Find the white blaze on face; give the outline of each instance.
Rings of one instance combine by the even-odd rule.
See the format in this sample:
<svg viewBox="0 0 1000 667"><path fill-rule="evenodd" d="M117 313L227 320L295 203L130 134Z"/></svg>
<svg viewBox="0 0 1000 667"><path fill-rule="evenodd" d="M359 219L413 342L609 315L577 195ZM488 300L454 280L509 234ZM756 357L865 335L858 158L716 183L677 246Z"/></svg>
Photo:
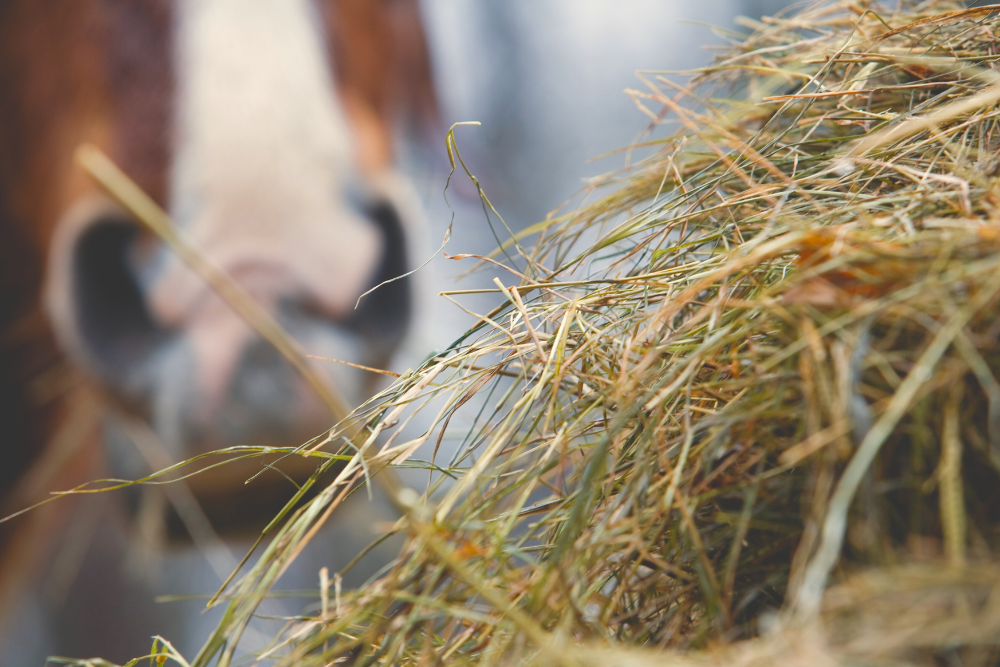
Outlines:
<svg viewBox="0 0 1000 667"><path fill-rule="evenodd" d="M172 216L206 255L242 283L265 307L282 298L304 299L332 319L348 316L359 294L369 286L381 253L381 236L345 199L345 186L353 174L355 161L349 126L337 99L318 16L310 0L178 0L177 9L175 142L169 206ZM190 330L209 395L222 390L244 340L222 340L210 331L235 335L236 324L221 326L219 321L235 317L198 277L169 256L165 268L152 278L151 308L158 319L173 327Z"/></svg>

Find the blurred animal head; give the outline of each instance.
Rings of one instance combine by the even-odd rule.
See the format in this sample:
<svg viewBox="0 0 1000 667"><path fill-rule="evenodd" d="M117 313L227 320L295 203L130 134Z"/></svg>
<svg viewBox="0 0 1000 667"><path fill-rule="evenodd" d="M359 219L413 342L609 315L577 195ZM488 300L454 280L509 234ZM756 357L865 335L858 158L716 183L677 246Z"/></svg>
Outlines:
<svg viewBox="0 0 1000 667"><path fill-rule="evenodd" d="M230 445L295 444L330 426L329 414L303 381L195 274L102 193L73 165L73 149L84 140L98 145L163 206L205 256L228 273L310 353L370 366L384 365L404 335L411 299L406 281L393 282L354 306L364 290L407 271L407 233L415 205L403 180L393 172L393 129L400 112L433 113L430 72L416 0L13 0L0 6L0 221L5 249L3 324L7 331L30 320L35 304L43 302L57 341L68 358L121 406L149 423L176 458ZM369 375L350 367L326 364L316 367L353 404L369 391ZM7 354L4 372L15 389L25 382L17 352ZM29 400L21 390L11 409Z"/></svg>

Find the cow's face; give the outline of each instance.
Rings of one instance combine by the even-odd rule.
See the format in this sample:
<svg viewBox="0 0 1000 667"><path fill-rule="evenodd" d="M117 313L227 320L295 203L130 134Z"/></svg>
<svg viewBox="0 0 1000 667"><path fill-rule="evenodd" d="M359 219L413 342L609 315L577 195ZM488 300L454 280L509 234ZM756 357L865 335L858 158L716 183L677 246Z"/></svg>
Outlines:
<svg viewBox="0 0 1000 667"><path fill-rule="evenodd" d="M48 176L30 183L29 191L45 202L21 202L21 208L53 228L46 269L45 302L57 336L69 356L125 407L148 421L177 458L231 445L291 445L318 434L331 423L330 413L300 376L196 274L74 170L68 157L79 140L95 141L162 204L190 241L276 318L307 353L372 366L384 365L405 331L410 309L407 283L394 282L355 305L362 292L407 270L406 240L414 205L403 182L391 170L391 123L399 102L431 99L416 81L429 81L416 3L403 0L81 0L91 13L49 0L50 12L74 12L88 21L56 66L73 92L66 112L54 112L43 130ZM353 405L370 390L372 375L348 366L318 362L314 366Z"/></svg>

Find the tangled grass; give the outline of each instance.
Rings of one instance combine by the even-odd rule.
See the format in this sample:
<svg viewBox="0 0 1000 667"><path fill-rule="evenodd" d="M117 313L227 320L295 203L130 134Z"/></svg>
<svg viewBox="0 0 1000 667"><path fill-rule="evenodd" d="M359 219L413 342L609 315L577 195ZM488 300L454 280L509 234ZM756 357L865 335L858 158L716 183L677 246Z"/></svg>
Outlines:
<svg viewBox="0 0 1000 667"><path fill-rule="evenodd" d="M280 574L356 483L387 465L419 465L438 473L425 495L400 494L410 511L393 529L410 537L383 577L356 591L321 590L313 609L293 621L261 658L281 665L594 664L996 664L1000 659L1000 530L1000 146L998 9L948 2L833 0L767 19L684 87L653 71L640 75L645 89L630 92L655 129L651 157L593 184L595 202L531 227L483 264L500 275L496 292L506 300L446 351L403 377L307 452L329 468L337 458L351 458L335 482L298 510L288 511L248 574L224 587L225 619L192 665L229 665L246 623ZM417 439L397 442L418 413L429 425ZM412 458L430 444L436 455L423 463ZM349 440L338 456L322 453ZM438 446L453 442L446 461Z"/></svg>

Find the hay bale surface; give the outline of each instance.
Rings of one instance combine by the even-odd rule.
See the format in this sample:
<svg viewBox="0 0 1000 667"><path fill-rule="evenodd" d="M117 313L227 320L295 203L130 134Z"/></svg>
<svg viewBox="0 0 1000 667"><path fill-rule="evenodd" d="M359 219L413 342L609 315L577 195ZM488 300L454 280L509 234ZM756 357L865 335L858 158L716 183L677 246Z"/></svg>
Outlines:
<svg viewBox="0 0 1000 667"><path fill-rule="evenodd" d="M440 356L406 376L362 410L365 467L356 453L336 483L288 518L249 575L226 590L230 611L195 665L232 650L244 623L276 577L351 485L390 462L401 464L423 443L456 442L454 457L408 463L443 472L426 498L402 498L414 508L394 529L410 534L406 547L383 577L358 591L328 592L275 643L273 657L282 665L600 664L997 664L1000 633L1000 382L1000 115L999 14L950 2L825 2L762 23L685 87L658 73L643 73L644 89L629 92L654 126L673 124L667 135L653 133L654 155L593 185L600 197L588 206L538 224L496 256L511 269L497 269L505 302ZM422 437L401 444L393 435L420 410L432 425Z"/></svg>

